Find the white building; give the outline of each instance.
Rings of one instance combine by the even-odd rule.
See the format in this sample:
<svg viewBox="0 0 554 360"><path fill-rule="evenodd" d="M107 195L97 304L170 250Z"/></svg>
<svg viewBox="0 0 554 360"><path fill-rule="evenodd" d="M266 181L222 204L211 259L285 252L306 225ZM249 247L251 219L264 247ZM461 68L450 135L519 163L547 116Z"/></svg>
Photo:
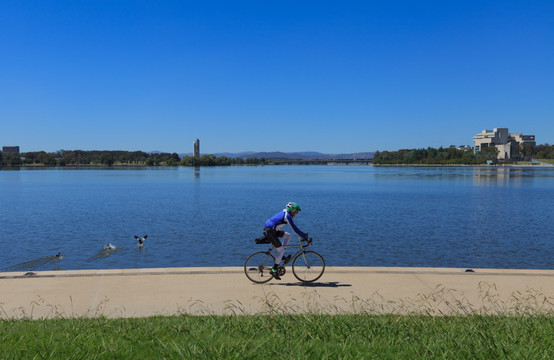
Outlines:
<svg viewBox="0 0 554 360"><path fill-rule="evenodd" d="M497 158L500 159L517 159L521 158L520 149L520 145L527 144L533 146L536 144L534 135L522 135L522 133L509 133L507 128L496 128L493 130L484 130L480 133L474 136L474 151L476 153L490 146L495 146L499 151Z"/></svg>

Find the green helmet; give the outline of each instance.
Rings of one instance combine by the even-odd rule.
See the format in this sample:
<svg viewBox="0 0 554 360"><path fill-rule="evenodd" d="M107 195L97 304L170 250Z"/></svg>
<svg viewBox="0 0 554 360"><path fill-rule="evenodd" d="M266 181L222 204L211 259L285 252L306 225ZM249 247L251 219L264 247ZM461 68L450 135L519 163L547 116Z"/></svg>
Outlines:
<svg viewBox="0 0 554 360"><path fill-rule="evenodd" d="M301 211L301 210L297 203L291 202L289 202L286 206L287 211L291 212L294 211Z"/></svg>

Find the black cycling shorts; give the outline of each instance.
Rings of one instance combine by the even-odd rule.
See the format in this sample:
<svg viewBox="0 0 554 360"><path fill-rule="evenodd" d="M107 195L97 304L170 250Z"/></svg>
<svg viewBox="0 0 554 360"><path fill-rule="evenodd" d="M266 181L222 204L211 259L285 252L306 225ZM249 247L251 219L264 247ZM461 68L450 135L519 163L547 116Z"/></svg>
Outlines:
<svg viewBox="0 0 554 360"><path fill-rule="evenodd" d="M266 227L264 230L264 234L271 242L276 248L278 248L282 246L282 244L279 239L279 238L284 236L285 232L281 230L274 230L276 229Z"/></svg>

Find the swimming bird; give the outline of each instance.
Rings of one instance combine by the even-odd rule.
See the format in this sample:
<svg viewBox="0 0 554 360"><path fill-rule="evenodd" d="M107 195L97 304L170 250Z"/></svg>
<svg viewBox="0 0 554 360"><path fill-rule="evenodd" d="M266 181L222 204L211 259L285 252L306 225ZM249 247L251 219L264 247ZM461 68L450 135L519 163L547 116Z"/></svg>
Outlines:
<svg viewBox="0 0 554 360"><path fill-rule="evenodd" d="M114 250L115 250L115 246L111 245L113 244L108 243L104 248L104 250L109 250L107 251Z"/></svg>
<svg viewBox="0 0 554 360"><path fill-rule="evenodd" d="M134 236L138 241L139 247L142 247L144 242L147 237L147 235L142 236L144 237L140 237L136 235Z"/></svg>

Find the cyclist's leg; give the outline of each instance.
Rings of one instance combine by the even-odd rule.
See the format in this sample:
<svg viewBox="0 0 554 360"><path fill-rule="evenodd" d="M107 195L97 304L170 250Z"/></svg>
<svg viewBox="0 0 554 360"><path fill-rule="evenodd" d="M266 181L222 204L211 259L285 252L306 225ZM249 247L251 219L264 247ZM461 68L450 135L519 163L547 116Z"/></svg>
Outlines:
<svg viewBox="0 0 554 360"><path fill-rule="evenodd" d="M283 236L284 232L280 230L276 230L271 228L265 228L264 232L266 236L273 244L276 250L277 259L276 259L273 267L271 273L275 279L280 280L280 278L277 272L278 267L284 252L284 248L278 238Z"/></svg>
<svg viewBox="0 0 554 360"><path fill-rule="evenodd" d="M290 233L284 231L282 244L283 244L282 248L282 252L281 257L277 258L279 259L276 258L276 262L285 261L291 258L289 254L288 259L284 256L286 249L286 247L289 243L292 237ZM279 254L280 253L276 254L279 255Z"/></svg>
<svg viewBox="0 0 554 360"><path fill-rule="evenodd" d="M284 232L283 239L283 245L286 246L287 246L290 241L292 237L290 233L286 232Z"/></svg>
<svg viewBox="0 0 554 360"><path fill-rule="evenodd" d="M273 229L271 228L265 228L264 231L265 236L268 238L275 247L275 248L279 248L283 246L278 238L283 236L279 234L283 232L282 231Z"/></svg>
<svg viewBox="0 0 554 360"><path fill-rule="evenodd" d="M278 247L276 245L276 256L275 263L278 265L281 261L285 252L285 248L288 244L291 238L291 235L281 230L277 230L276 232L278 237L282 237L283 241L282 246Z"/></svg>

